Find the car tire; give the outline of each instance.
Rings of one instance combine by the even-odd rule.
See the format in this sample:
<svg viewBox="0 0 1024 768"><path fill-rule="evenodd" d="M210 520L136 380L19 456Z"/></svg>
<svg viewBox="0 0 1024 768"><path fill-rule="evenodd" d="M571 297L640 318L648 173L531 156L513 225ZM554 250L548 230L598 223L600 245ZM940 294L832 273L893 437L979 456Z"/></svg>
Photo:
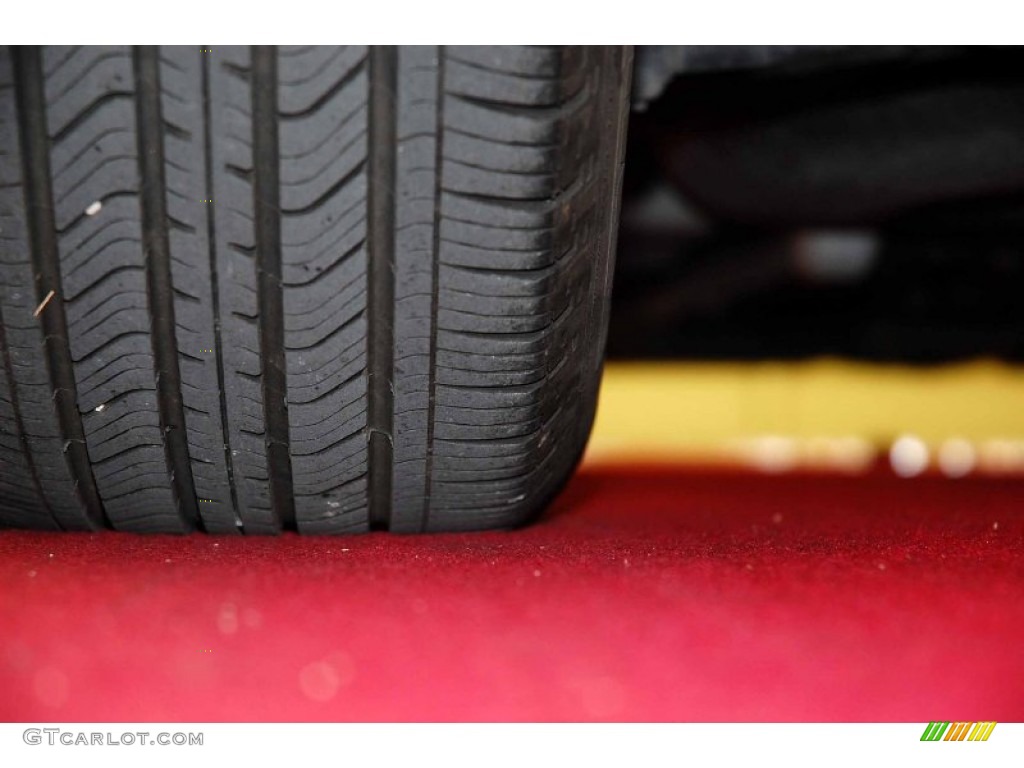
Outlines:
<svg viewBox="0 0 1024 768"><path fill-rule="evenodd" d="M0 521L18 527L149 532L314 533L450 531L515 526L541 510L567 480L585 445L594 411L606 332L632 54L622 47L201 47L11 48L0 60Z"/></svg>

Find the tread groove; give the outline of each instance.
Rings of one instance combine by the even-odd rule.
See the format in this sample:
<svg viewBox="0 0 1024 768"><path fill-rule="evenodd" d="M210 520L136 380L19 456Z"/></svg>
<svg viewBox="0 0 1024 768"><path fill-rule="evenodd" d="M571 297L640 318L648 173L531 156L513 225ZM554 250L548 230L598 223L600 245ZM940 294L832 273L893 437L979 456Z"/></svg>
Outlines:
<svg viewBox="0 0 1024 768"><path fill-rule="evenodd" d="M367 200L368 234L368 340L368 405L369 465L368 498L371 530L386 530L390 529L393 446L393 389L395 168L397 53L393 46L372 46L369 56L370 94L368 149L369 166Z"/></svg>
<svg viewBox="0 0 1024 768"><path fill-rule="evenodd" d="M190 459L181 390L181 379L175 329L174 296L172 285L164 170L163 123L161 115L158 49L153 46L135 46L133 59L137 93L136 110L143 248L145 253L146 276L159 416L165 455L179 514L189 528L205 529L198 507Z"/></svg>
<svg viewBox="0 0 1024 768"><path fill-rule="evenodd" d="M227 398L220 300L220 290L217 263L216 234L216 221L214 215L206 216L211 285L211 306L213 314L214 346L223 447L228 485L236 527L244 534L244 524L241 517L235 475ZM210 58L203 55L201 70L202 103L204 132L203 139L203 151L205 174L204 180L206 199L214 199L214 168L210 83Z"/></svg>
<svg viewBox="0 0 1024 768"><path fill-rule="evenodd" d="M260 343L262 359L262 382L268 468L272 506L280 525L286 530L297 530L290 453L289 421L287 411L287 370L284 345L284 321L282 284L281 231L277 91L277 54L275 46L252 46L252 138L254 174L253 184Z"/></svg>

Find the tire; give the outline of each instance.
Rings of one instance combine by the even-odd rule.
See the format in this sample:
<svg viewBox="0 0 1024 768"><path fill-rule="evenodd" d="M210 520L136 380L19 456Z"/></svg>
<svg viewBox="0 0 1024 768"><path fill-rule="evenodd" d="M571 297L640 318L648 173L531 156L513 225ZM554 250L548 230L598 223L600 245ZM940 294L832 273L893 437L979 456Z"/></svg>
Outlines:
<svg viewBox="0 0 1024 768"><path fill-rule="evenodd" d="M243 533L468 530L519 525L543 508L567 480L585 444L595 405L605 336L618 208L631 53L627 48L402 47L180 48L11 48L0 63L0 522L7 526L75 530Z"/></svg>

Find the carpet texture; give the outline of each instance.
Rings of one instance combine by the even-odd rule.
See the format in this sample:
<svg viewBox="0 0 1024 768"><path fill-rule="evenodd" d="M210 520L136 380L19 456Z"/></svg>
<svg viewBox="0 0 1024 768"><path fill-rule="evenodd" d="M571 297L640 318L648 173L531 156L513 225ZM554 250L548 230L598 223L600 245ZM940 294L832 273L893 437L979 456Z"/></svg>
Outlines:
<svg viewBox="0 0 1024 768"><path fill-rule="evenodd" d="M595 468L580 472L545 519L524 530L465 535L280 538L0 532L0 719L41 721L432 720L999 720L1024 720L1024 483L989 479L946 481L933 476L903 481L880 472L857 478L816 475L772 477L723 472Z"/></svg>

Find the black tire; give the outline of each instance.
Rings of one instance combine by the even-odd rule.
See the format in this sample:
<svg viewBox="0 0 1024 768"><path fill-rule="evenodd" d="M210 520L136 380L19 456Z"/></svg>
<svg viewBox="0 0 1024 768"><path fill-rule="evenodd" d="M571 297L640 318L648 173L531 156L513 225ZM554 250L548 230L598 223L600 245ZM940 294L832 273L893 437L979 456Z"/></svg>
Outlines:
<svg viewBox="0 0 1024 768"><path fill-rule="evenodd" d="M542 508L564 484L581 452L592 420L604 344L617 218L631 54L628 48L390 47L13 48L0 59L0 520L19 527L256 533L460 530L518 525Z"/></svg>

